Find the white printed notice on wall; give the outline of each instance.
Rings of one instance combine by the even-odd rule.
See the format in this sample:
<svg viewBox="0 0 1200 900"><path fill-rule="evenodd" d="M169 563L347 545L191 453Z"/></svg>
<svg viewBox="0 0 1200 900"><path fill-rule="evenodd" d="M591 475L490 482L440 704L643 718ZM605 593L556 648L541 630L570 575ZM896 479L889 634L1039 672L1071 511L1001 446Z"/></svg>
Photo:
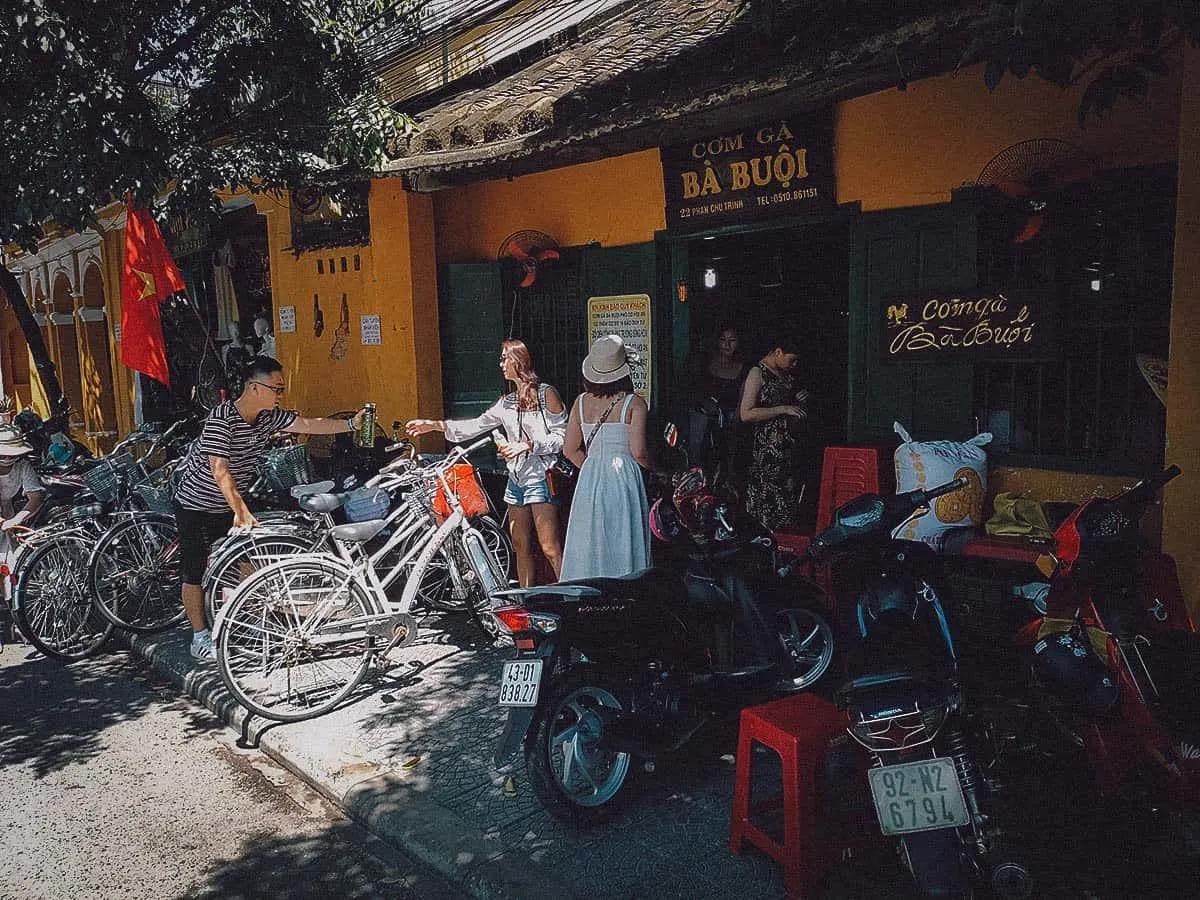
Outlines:
<svg viewBox="0 0 1200 900"><path fill-rule="evenodd" d="M294 333L296 330L296 306L281 306L278 313L279 317L279 331L282 333Z"/></svg>
<svg viewBox="0 0 1200 900"><path fill-rule="evenodd" d="M651 394L652 360L651 305L650 298L647 294L592 297L588 301L588 324L589 344L605 334L616 334L621 337L627 349L638 354L641 363L631 366L635 390L649 406Z"/></svg>
<svg viewBox="0 0 1200 900"><path fill-rule="evenodd" d="M381 320L379 315L361 315L361 345L381 345L382 341L381 336Z"/></svg>

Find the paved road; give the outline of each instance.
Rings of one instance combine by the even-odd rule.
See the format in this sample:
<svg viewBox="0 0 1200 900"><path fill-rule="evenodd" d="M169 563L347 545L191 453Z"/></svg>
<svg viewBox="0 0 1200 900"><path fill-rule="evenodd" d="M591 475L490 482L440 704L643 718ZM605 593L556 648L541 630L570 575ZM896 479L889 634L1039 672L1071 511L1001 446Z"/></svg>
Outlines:
<svg viewBox="0 0 1200 900"><path fill-rule="evenodd" d="M73 897L213 898L457 898L463 895L345 819L318 795L256 751L239 749L236 737L206 711L182 697L146 663L123 652L67 667L45 660L25 647L8 645L0 654L0 900Z"/></svg>

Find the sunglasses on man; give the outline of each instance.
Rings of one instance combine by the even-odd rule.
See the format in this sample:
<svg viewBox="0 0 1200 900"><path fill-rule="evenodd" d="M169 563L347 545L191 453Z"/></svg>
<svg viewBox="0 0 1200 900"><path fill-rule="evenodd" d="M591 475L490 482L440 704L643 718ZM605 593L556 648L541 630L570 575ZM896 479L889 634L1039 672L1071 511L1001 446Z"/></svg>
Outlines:
<svg viewBox="0 0 1200 900"><path fill-rule="evenodd" d="M286 386L278 386L268 383L255 380L251 380L249 383L262 386L272 391L278 396L283 396L286 390Z"/></svg>

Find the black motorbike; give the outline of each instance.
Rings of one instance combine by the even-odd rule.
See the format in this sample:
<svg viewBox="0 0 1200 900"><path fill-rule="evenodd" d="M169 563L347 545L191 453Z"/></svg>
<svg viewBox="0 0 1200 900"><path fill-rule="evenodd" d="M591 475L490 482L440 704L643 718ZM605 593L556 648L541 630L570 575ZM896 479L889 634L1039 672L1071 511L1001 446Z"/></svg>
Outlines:
<svg viewBox="0 0 1200 900"><path fill-rule="evenodd" d="M693 469L677 479L672 496L655 502L651 525L658 537L678 540L688 549L672 564L617 578L595 578L500 593L497 598L509 604L492 610L504 633L513 635L517 656L503 665L498 703L510 712L495 758L498 766L510 764L521 750L532 789L551 814L583 825L610 812L637 758L651 770L655 760L677 752L712 723L730 719L741 707L812 687L831 669L834 635L819 587L798 575L781 576L772 566L774 543L769 534L738 518L732 506L713 497L700 470Z"/></svg>
<svg viewBox="0 0 1200 900"><path fill-rule="evenodd" d="M893 845L919 897L971 897L982 891L996 897L1023 898L1032 895L1030 870L1010 857L999 813L998 782L983 775L973 739L972 712L965 699L953 635L936 586L939 557L925 544L893 539L892 533L936 498L966 486L966 480L957 479L939 487L893 495L864 494L836 510L831 527L814 537L807 556L819 563L834 561L839 606L851 618L843 656L848 680L835 692L836 703L848 713L851 742L830 756L829 772L860 786L864 767L869 796L840 784L828 784L826 794L862 820L869 816Z"/></svg>

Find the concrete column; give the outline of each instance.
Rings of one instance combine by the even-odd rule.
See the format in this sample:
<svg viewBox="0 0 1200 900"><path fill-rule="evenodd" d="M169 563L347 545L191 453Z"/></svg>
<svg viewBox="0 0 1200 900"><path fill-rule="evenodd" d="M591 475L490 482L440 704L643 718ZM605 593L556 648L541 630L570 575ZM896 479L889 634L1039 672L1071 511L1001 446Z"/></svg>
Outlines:
<svg viewBox="0 0 1200 900"><path fill-rule="evenodd" d="M1174 291L1172 303L1167 401L1167 462L1179 465L1185 473L1166 488L1164 497L1163 550L1175 557L1186 599L1194 621L1200 622L1200 531L1197 527L1197 516L1200 512L1200 325L1200 48L1184 46L1178 150L1178 188L1174 259Z"/></svg>

